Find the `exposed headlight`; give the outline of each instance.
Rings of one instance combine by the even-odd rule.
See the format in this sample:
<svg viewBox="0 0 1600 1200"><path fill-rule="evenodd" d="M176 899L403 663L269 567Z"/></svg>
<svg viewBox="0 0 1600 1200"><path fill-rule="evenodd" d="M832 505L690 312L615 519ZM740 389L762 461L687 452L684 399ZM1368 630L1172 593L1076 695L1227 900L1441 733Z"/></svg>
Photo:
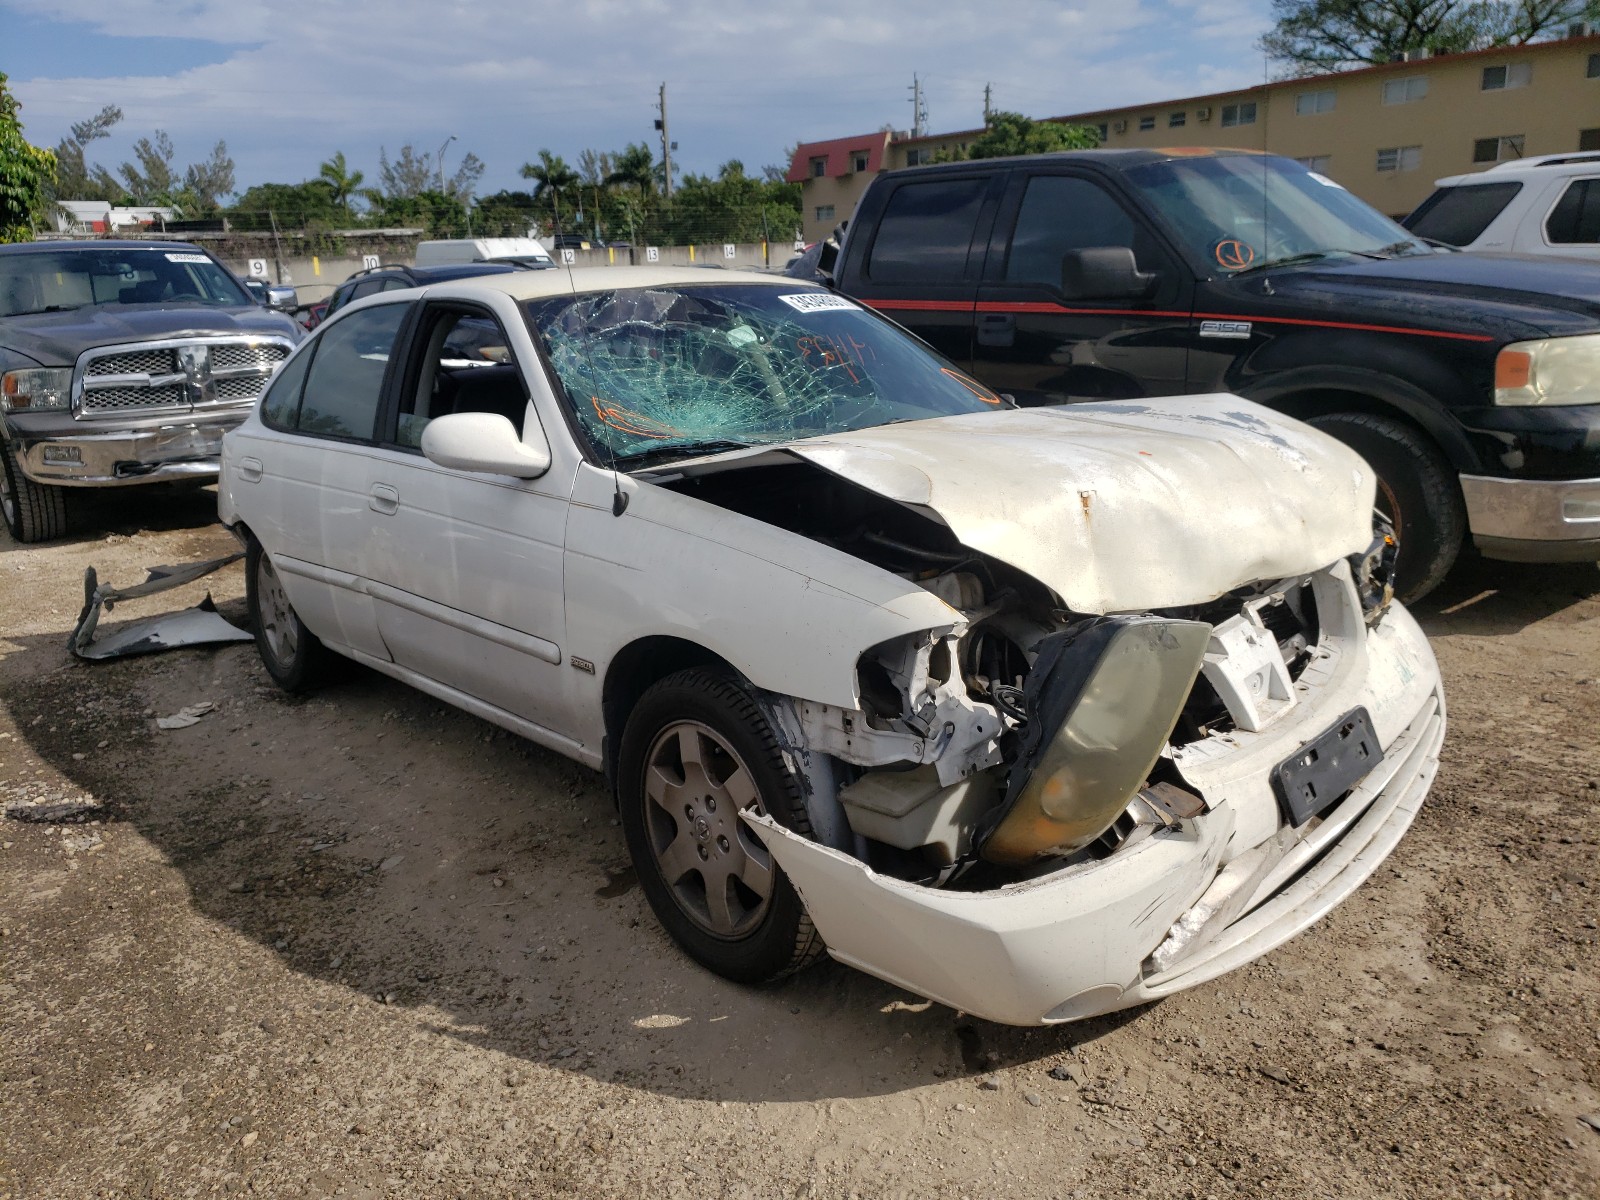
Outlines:
<svg viewBox="0 0 1600 1200"><path fill-rule="evenodd" d="M1600 404L1600 335L1581 335L1515 343L1507 346L1498 353L1495 366L1495 404L1508 406L1550 406Z"/></svg>
<svg viewBox="0 0 1600 1200"><path fill-rule="evenodd" d="M70 408L71 368L43 368L11 371L0 377L0 410L7 412L23 412L65 410Z"/></svg>
<svg viewBox="0 0 1600 1200"><path fill-rule="evenodd" d="M1001 814L991 833L979 833L981 857L998 863L1023 864L1042 857L1067 854L1090 843L1109 827L1144 783L1174 727L1199 672L1212 628L1206 623L1147 617L1116 617L1095 622L1085 630L1064 632L1045 639L1025 687L1027 722Z"/></svg>

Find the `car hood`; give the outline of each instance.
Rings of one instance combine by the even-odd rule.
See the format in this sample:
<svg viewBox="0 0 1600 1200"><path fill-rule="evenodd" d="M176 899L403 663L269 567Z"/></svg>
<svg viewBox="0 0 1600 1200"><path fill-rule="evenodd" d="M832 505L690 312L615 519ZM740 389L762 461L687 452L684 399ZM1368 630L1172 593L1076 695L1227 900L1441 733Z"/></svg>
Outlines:
<svg viewBox="0 0 1600 1200"><path fill-rule="evenodd" d="M260 335L277 334L296 342L303 333L288 316L253 306L215 308L150 305L114 305L0 318L0 344L48 366L71 366L83 351L96 346L173 338L235 334Z"/></svg>
<svg viewBox="0 0 1600 1200"><path fill-rule="evenodd" d="M1371 541L1375 477L1358 455L1317 430L1229 394L1130 402L1113 402L973 414L884 426L788 444L783 450L870 491L937 516L968 547L1013 565L1050 587L1074 612L1097 613L1168 608L1210 601L1242 585L1312 571L1365 548Z"/></svg>

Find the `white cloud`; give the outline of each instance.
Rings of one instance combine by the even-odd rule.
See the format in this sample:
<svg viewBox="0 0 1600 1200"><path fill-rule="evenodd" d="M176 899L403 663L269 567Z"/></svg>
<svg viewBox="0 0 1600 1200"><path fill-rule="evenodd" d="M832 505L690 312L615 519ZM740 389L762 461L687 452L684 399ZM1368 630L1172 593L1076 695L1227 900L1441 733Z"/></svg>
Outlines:
<svg viewBox="0 0 1600 1200"><path fill-rule="evenodd" d="M787 144L911 122L909 88L913 71L923 74L932 129L967 129L981 122L983 84L993 84L996 105L1040 116L1167 98L1252 82L1261 76L1255 41L1266 21L1266 0L994 0L984 5L927 4L925 0L816 0L796 6L729 0L331 0L305 5L218 0L0 0L0 6L41 18L82 23L104 34L146 36L159 29L233 48L225 61L162 77L141 76L134 67L118 77L36 78L12 71L32 139L53 143L71 123L113 102L127 114L116 138L93 147L101 161L120 161L134 137L164 127L186 161L225 137L238 164L240 184L314 176L318 162L339 149L373 177L380 144L394 151L407 140L429 153L453 133L452 155L470 149L488 163L485 190L518 186L516 167L545 146L572 159L582 149L651 140L657 86L668 81L671 127L683 168L707 172L734 156L752 168L780 160Z"/></svg>

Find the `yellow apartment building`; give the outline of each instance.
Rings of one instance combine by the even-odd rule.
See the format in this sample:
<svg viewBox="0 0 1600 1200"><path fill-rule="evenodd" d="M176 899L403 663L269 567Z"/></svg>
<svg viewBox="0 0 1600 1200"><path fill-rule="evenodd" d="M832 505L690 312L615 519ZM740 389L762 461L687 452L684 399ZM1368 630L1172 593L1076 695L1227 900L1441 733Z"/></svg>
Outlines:
<svg viewBox="0 0 1600 1200"><path fill-rule="evenodd" d="M1404 216L1431 192L1435 178L1465 173L1525 155L1600 150L1600 34L1448 55L1408 57L1405 61L1313 77L1275 81L1239 90L1059 116L1047 119L1096 127L1106 148L1235 147L1263 150L1300 160L1390 215ZM806 241L826 235L837 221L849 217L868 183L881 171L932 161L939 151L965 147L982 129L914 137L885 130L864 136L798 146L788 178L802 184Z"/></svg>

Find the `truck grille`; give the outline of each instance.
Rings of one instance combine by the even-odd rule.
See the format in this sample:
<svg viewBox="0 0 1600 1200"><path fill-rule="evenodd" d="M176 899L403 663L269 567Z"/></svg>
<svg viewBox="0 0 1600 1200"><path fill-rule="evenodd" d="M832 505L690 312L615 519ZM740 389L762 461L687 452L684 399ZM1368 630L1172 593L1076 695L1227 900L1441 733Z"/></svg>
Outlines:
<svg viewBox="0 0 1600 1200"><path fill-rule="evenodd" d="M267 338L190 339L94 348L81 356L74 389L74 406L79 417L104 417L155 412L180 413L246 405L256 400L270 375L292 348L287 339Z"/></svg>

